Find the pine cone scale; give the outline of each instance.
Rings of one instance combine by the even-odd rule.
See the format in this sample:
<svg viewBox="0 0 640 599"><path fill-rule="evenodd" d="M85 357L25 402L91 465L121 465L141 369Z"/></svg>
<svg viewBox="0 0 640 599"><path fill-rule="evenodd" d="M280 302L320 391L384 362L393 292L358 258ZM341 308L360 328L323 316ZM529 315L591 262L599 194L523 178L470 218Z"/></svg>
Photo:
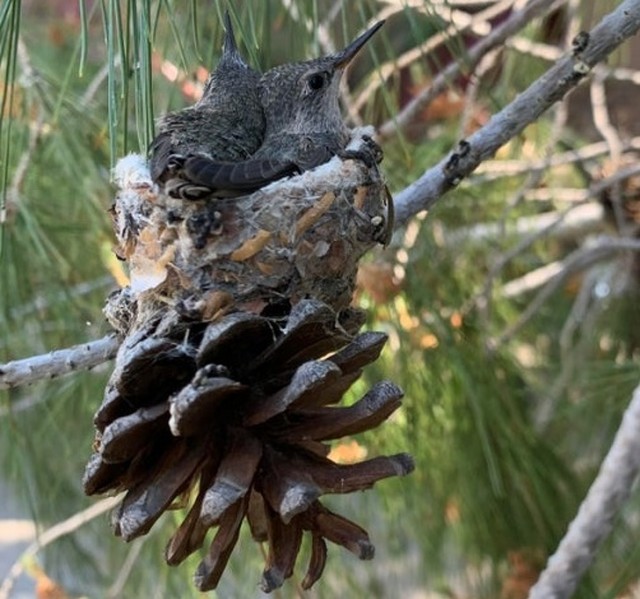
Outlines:
<svg viewBox="0 0 640 599"><path fill-rule="evenodd" d="M151 527L171 503L191 482L191 478L202 459L202 455L187 443L183 442L173 447L173 451L165 453L162 460L157 463L155 470L149 478L129 491L116 513L115 533L129 541L149 531Z"/></svg>
<svg viewBox="0 0 640 599"><path fill-rule="evenodd" d="M232 433L230 446L220 464L214 483L205 493L200 518L205 526L212 526L229 507L249 493L256 472L263 454L263 444L257 439L241 430L237 430Z"/></svg>
<svg viewBox="0 0 640 599"><path fill-rule="evenodd" d="M334 543L344 547L360 559L365 560L373 559L375 553L375 549L370 540L367 532L361 527L349 520L332 512L318 503L316 503L314 512L312 516L311 529L318 534Z"/></svg>
<svg viewBox="0 0 640 599"><path fill-rule="evenodd" d="M211 432L215 427L215 416L219 408L229 402L237 401L247 393L248 387L234 380L224 377L215 377L211 378L202 377L193 381L170 399L170 415L169 425L173 434L177 436L189 436Z"/></svg>
<svg viewBox="0 0 640 599"><path fill-rule="evenodd" d="M388 337L385 333L377 332L365 332L355 337L348 346L329 358L333 362L345 373L349 373L358 370L371 363L377 360Z"/></svg>
<svg viewBox="0 0 640 599"><path fill-rule="evenodd" d="M246 426L255 426L268 420L301 402L310 395L319 393L323 387L336 381L341 374L340 369L332 363L327 361L309 361L302 364L296 371L288 385L274 394L265 398L254 398L247 407L243 423Z"/></svg>
<svg viewBox="0 0 640 599"><path fill-rule="evenodd" d="M215 589L226 566L232 551L237 542L248 499L244 497L225 512L220 521L218 529L206 557L202 560L197 569L194 578L195 583L200 592Z"/></svg>
<svg viewBox="0 0 640 599"><path fill-rule="evenodd" d="M302 541L303 531L300 523L295 520L287 524L275 513L268 511L268 526L269 550L265 569L259 586L263 592L268 593L282 586L285 579L289 578L292 574Z"/></svg>
<svg viewBox="0 0 640 599"><path fill-rule="evenodd" d="M302 590L308 590L317 582L323 573L327 557L327 546L322 535L314 532L312 533L311 550L311 554L306 573L301 583Z"/></svg>
<svg viewBox="0 0 640 599"><path fill-rule="evenodd" d="M258 487L271 509L280 514L283 522L288 523L295 515L305 511L322 494L322 490L305 472L295 468L283 453L267 445L264 456L264 466L258 480Z"/></svg>
<svg viewBox="0 0 640 599"><path fill-rule="evenodd" d="M280 433L274 433L270 428L270 433L280 441L291 442L306 439L311 439L320 441L340 438L353 435L374 428L384 421L396 410L400 407L403 394L399 388L389 382L388 385L378 384L361 399L350 407L336 408L301 409L295 413L295 420L282 424Z"/></svg>
<svg viewBox="0 0 640 599"><path fill-rule="evenodd" d="M235 312L208 326L205 332L197 354L197 362L200 367L206 364L224 362L232 372L245 368L254 361L258 354L266 350L273 341L275 336L274 326L268 319L252 314L241 312Z"/></svg>
<svg viewBox="0 0 640 599"><path fill-rule="evenodd" d="M153 436L154 431L166 424L168 413L168 406L165 402L149 408L141 408L129 415L117 419L107 426L102 434L99 446L99 451L104 461L110 463L130 461L146 446L148 438Z"/></svg>

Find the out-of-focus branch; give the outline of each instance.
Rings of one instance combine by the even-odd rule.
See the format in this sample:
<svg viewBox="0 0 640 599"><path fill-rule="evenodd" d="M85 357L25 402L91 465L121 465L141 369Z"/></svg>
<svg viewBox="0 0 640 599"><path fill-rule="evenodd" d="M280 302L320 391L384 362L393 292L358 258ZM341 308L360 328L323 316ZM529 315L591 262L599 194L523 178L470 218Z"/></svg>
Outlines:
<svg viewBox="0 0 640 599"><path fill-rule="evenodd" d="M106 498L92 505L88 508L53 526L39 535L37 539L29 545L14 564L0 587L0 599L9 599L14 584L24 570L24 563L34 556L42 549L62 537L71 534L88 522L96 518L115 507L121 499L120 496Z"/></svg>
<svg viewBox="0 0 640 599"><path fill-rule="evenodd" d="M377 138L382 141L396 134L414 120L417 116L434 98L447 89L451 81L457 77L463 70L470 73L488 52L504 44L507 39L526 26L533 19L547 12L563 3L552 0L531 0L522 10L514 11L511 16L486 37L473 46L462 60L453 62L435 77L428 88L406 105L400 113L379 128Z"/></svg>
<svg viewBox="0 0 640 599"><path fill-rule="evenodd" d="M439 15L444 22L451 23L444 30L433 35L424 43L396 57L379 67L376 74L353 102L351 109L357 113L367 104L373 93L386 83L397 72L432 52L440 46L458 37L468 30L482 30L490 28L488 21L512 8L513 0L502 0L475 14L471 15L462 11L446 9L446 14ZM488 47L469 68L474 68L492 48ZM430 6L429 11L436 11L436 6ZM456 68L460 71L460 65L455 61ZM387 135L382 132L383 126L380 133L381 138ZM463 60L464 65L468 67L468 62ZM446 7L440 7L440 12ZM445 83L450 83L450 78ZM429 91L436 82L434 81Z"/></svg>
<svg viewBox="0 0 640 599"><path fill-rule="evenodd" d="M624 41L640 29L640 0L625 0L612 12L607 15L589 34L587 46L576 55L569 55L559 61L512 102L497 114L452 154L427 171L417 180L396 195L395 201L396 225L402 225L412 216L428 208L463 178L470 174L484 160L494 155L501 146L520 132L528 125L538 119L546 110L580 82L593 66L605 58ZM533 2L526 6L531 10L531 6L539 3Z"/></svg>
<svg viewBox="0 0 640 599"><path fill-rule="evenodd" d="M635 390L612 445L601 467L599 472L569 529L537 582L530 591L529 599L565 599L572 595L580 579L593 560L600 544L611 532L615 518L629 496L640 471L640 385Z"/></svg>
<svg viewBox="0 0 640 599"><path fill-rule="evenodd" d="M514 235L521 239L519 244L507 255L501 257L490 274L491 278L496 278L506 264L541 238L551 236L562 239L570 239L602 229L604 210L602 206L595 202L584 203L584 194L580 194L581 201L570 205L562 211L549 212L532 216L524 216L506 226L494 222L480 223L470 227L462 227L451 230L444 230L443 235L445 245L449 247L455 247L461 244L480 244L495 240L506 235Z"/></svg>
<svg viewBox="0 0 640 599"><path fill-rule="evenodd" d="M608 143L601 141L573 150L556 154L548 159L534 161L518 160L487 160L479 166L473 177L468 180L471 184L524 174L529 172L552 168L569 164L593 160L609 152ZM623 143L623 152L640 150L640 136L636 136Z"/></svg>
<svg viewBox="0 0 640 599"><path fill-rule="evenodd" d="M528 272L524 275L516 279L513 279L504 285L501 291L501 296L505 298L513 298L532 291L544 285L561 272L563 267L562 262L555 261Z"/></svg>
<svg viewBox="0 0 640 599"><path fill-rule="evenodd" d="M517 52L550 62L554 62L561 58L563 50L554 45L533 41L523 37L513 37L505 42L505 46ZM636 85L640 85L640 71L632 68L601 64L600 68L604 71L606 80L625 81Z"/></svg>
<svg viewBox="0 0 640 599"><path fill-rule="evenodd" d="M540 291L522 313L516 322L510 326L496 339L491 342L492 346L496 347L508 341L524 327L546 302L551 295L562 286L569 276L617 253L623 251L640 251L640 241L635 239L604 238L591 247L577 250L563 261L563 267Z"/></svg>
<svg viewBox="0 0 640 599"><path fill-rule="evenodd" d="M115 334L110 334L98 340L51 352L46 354L13 361L0 365L0 390L27 384L46 378L53 378L76 371L89 369L114 358L121 342Z"/></svg>
<svg viewBox="0 0 640 599"><path fill-rule="evenodd" d="M599 64L594 70L594 76L591 81L590 92L593 121L598 131L609 147L610 160L614 169L618 168L621 162L622 150L622 141L619 134L611 122L604 83L606 72ZM624 231L625 221L622 204L622 189L619 183L612 187L610 195L612 207L618 230Z"/></svg>
<svg viewBox="0 0 640 599"><path fill-rule="evenodd" d="M495 239L505 232L528 236L504 258L500 260L499 267L492 269L491 275L494 279L507 263L540 238L553 232L558 236L566 238L593 231L599 228L604 215L602 204L588 201L598 197L613 186L640 174L640 165L634 165L621 169L612 175L593 184L587 189L571 190L570 197L571 204L563 210L519 218L510 228L497 223L480 223L470 227L464 227L444 232L444 238L447 245L457 245L464 242L482 242L488 239ZM554 194L555 190L541 190L541 198L563 200L561 192L557 198ZM533 198L537 197L532 190Z"/></svg>
<svg viewBox="0 0 640 599"><path fill-rule="evenodd" d="M497 260L488 273L482 291L476 295L468 302L467 306L475 305L486 311L490 305L494 281L507 265L511 261L540 239L553 234L555 238L568 239L599 231L604 227L604 208L600 203L588 201L592 198L597 198L605 191L640 172L640 166L634 165L620 170L610 177L599 181L587 189L574 194L574 202L561 211L556 211L518 219L514 227L505 230L512 231L520 236L519 242ZM472 227L461 229L445 235L446 244L452 245L472 241L482 241L488 238L495 238L504 234L505 228L499 223L483 223ZM548 281L544 279L549 276L553 268L541 270L531 276L526 275L518 282L512 282L511 295L515 295L521 291L533 289Z"/></svg>

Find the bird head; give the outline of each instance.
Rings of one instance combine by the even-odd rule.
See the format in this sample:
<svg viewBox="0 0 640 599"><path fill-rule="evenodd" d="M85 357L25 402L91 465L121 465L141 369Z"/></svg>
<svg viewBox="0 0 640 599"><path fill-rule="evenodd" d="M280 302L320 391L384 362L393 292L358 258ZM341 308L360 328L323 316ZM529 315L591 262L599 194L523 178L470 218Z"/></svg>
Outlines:
<svg viewBox="0 0 640 599"><path fill-rule="evenodd" d="M340 51L320 58L296 63L289 63L278 66L266 72L261 79L260 86L261 101L267 118L267 128L273 130L293 133L330 130L334 127L343 127L343 122L338 100L340 80L345 69L366 43L383 25L385 21L379 21Z"/></svg>

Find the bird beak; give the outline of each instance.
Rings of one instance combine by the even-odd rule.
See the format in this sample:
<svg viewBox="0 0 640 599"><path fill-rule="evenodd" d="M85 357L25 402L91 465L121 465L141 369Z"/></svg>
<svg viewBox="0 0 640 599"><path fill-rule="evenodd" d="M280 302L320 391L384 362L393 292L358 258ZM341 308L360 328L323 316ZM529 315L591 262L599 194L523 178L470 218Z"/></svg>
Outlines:
<svg viewBox="0 0 640 599"><path fill-rule="evenodd" d="M223 44L223 54L227 56L237 56L238 52L237 46L234 33L230 16L227 10L224 15L224 24L225 32Z"/></svg>
<svg viewBox="0 0 640 599"><path fill-rule="evenodd" d="M344 69L351 61L371 37L381 28L385 21L381 20L374 25L349 44L349 45L339 52L333 55L334 67L339 70Z"/></svg>

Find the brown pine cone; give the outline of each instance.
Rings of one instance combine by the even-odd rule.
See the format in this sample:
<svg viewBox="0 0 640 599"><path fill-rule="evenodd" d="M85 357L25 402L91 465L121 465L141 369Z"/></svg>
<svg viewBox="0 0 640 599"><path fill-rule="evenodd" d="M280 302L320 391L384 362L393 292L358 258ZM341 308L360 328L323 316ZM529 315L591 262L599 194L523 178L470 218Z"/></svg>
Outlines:
<svg viewBox="0 0 640 599"><path fill-rule="evenodd" d="M363 367L377 358L387 337L375 332L355 333L361 320L357 311L349 310L341 317L318 300L304 300L295 305L286 318L258 316L236 311L207 326L197 347L141 335L124 343L103 404L95 416L99 434L95 453L88 466L83 483L88 494L125 490L126 494L113 519L114 531L128 541L145 533L176 498L191 490L192 504L187 516L168 544L166 560L176 565L201 546L208 528L219 527L213 542L196 575L197 587L204 591L216 587L237 538L241 522L247 517L255 540L269 542L269 555L260 588L270 592L291 575L304 530L312 535L312 558L303 585L308 588L320 577L326 556L325 540L340 544L363 559L373 558L373 548L364 529L323 507L318 498L327 493L346 493L366 489L382 478L409 473L414 465L408 454L370 459L357 464L339 465L328 459L329 441L376 427L400 406L402 391L391 382L380 382L359 401L348 407L336 406L344 393L361 374Z"/></svg>

